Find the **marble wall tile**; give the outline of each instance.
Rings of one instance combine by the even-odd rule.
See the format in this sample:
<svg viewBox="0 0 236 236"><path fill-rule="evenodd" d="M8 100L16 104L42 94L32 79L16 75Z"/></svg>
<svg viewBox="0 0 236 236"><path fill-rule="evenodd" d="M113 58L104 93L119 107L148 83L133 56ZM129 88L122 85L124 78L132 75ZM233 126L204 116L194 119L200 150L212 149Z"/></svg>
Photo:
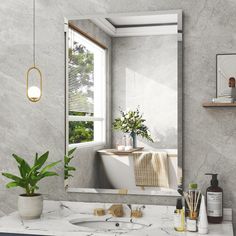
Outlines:
<svg viewBox="0 0 236 236"><path fill-rule="evenodd" d="M13 169L14 163L10 156L14 152L27 157L30 162L34 153L50 150L51 160L63 159L64 150L64 91L63 28L64 16L74 18L81 14L85 15L122 12L130 12L159 10L182 9L184 13L184 70L184 112L183 119L184 133L184 171L185 183L194 180L198 182L203 192L209 183L208 177L203 177L206 171L219 172L220 185L224 188L224 207L233 207L235 220L236 200L236 188L234 182L236 175L235 169L236 163L235 154L236 132L236 110L232 108L223 108L206 109L201 106L201 102L215 96L216 80L215 55L219 53L236 53L236 4L234 0L204 0L200 1L192 0L131 0L90 0L86 1L41 0L37 0L37 61L43 72L44 78L44 96L38 104L29 103L25 95L25 71L32 63L32 0L3 0L0 5L0 79L1 83L0 92L0 171ZM126 196L83 194L65 194L63 177L55 177L41 183L41 192L47 194L46 198L55 199L64 199L86 201L104 201L113 202L117 201L136 202L143 202L151 204L174 204L174 200L166 197ZM12 207L5 212L15 209L16 198L20 190L5 190L3 185L7 181L0 177L0 199ZM59 165L57 170L63 174L63 166Z"/></svg>

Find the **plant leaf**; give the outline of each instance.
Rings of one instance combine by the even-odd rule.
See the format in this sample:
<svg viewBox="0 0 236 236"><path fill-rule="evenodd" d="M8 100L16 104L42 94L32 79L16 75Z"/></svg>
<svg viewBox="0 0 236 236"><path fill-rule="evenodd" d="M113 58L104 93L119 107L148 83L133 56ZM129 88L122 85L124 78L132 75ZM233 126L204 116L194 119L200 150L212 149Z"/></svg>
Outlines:
<svg viewBox="0 0 236 236"><path fill-rule="evenodd" d="M68 179L70 177L74 177L68 172L72 171L75 171L76 169L75 167L71 166L69 166L70 161L75 157L73 156L71 156L76 149L77 148L75 148L71 149L68 153L68 156L65 155L64 158L64 179Z"/></svg>
<svg viewBox="0 0 236 236"><path fill-rule="evenodd" d="M33 185L31 189L34 190L38 190L40 188L36 185L34 185L34 187Z"/></svg>
<svg viewBox="0 0 236 236"><path fill-rule="evenodd" d="M36 183L35 184L42 179L46 177L54 176L58 176L59 175L55 172L48 172L50 171L46 172L42 174L38 173L40 174L37 176L32 176L32 180Z"/></svg>
<svg viewBox="0 0 236 236"><path fill-rule="evenodd" d="M38 169L38 165L34 166L33 166L28 174L27 179L30 179L31 175Z"/></svg>
<svg viewBox="0 0 236 236"><path fill-rule="evenodd" d="M20 186L21 187L17 182L9 182L6 186L7 188L18 187Z"/></svg>
<svg viewBox="0 0 236 236"><path fill-rule="evenodd" d="M48 150L46 153L45 153L37 159L36 164L37 162L38 169L40 169L44 164L48 158L49 152Z"/></svg>
<svg viewBox="0 0 236 236"><path fill-rule="evenodd" d="M26 176L26 171L25 173L24 168L21 167L23 166L18 166L19 171L22 178L25 178Z"/></svg>
<svg viewBox="0 0 236 236"><path fill-rule="evenodd" d="M59 175L55 172L46 172L42 175L44 179L44 177L54 176L58 176Z"/></svg>
<svg viewBox="0 0 236 236"><path fill-rule="evenodd" d="M46 171L50 169L62 161L57 161L55 162L54 162L46 166L41 170L40 174L44 174Z"/></svg>
<svg viewBox="0 0 236 236"><path fill-rule="evenodd" d="M75 171L76 169L76 168L71 166L67 166L67 170L70 171Z"/></svg>
<svg viewBox="0 0 236 236"><path fill-rule="evenodd" d="M19 182L23 180L19 177L9 173L4 172L3 174L2 172L2 175L17 182Z"/></svg>
<svg viewBox="0 0 236 236"><path fill-rule="evenodd" d="M37 165L38 157L38 153L36 153L35 158L34 165Z"/></svg>
<svg viewBox="0 0 236 236"><path fill-rule="evenodd" d="M25 188L27 184L26 183L24 180L19 177L9 173L2 173L2 175L10 179L15 180L12 182L16 182L17 184L17 186L24 188ZM9 184L12 183L11 181Z"/></svg>
<svg viewBox="0 0 236 236"><path fill-rule="evenodd" d="M20 165L20 166L24 166L24 167L26 171L26 172L30 171L31 167L30 166L24 159L20 157L15 154L12 154L12 155L15 159Z"/></svg>
<svg viewBox="0 0 236 236"><path fill-rule="evenodd" d="M64 162L66 166L68 164L70 160L70 158L66 156L64 156L64 157Z"/></svg>
<svg viewBox="0 0 236 236"><path fill-rule="evenodd" d="M21 177L25 178L28 174L30 172L31 168L24 160L20 166L20 170L21 169L20 173L22 173L22 176Z"/></svg>
<svg viewBox="0 0 236 236"><path fill-rule="evenodd" d="M76 149L77 148L74 148L69 151L68 152L68 156L72 155L73 153Z"/></svg>

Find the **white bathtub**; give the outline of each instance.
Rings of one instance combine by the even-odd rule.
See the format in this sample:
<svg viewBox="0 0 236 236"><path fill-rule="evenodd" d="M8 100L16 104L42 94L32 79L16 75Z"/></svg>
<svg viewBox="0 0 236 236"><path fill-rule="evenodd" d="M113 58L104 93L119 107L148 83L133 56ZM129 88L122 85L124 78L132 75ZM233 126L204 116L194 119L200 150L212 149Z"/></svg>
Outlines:
<svg viewBox="0 0 236 236"><path fill-rule="evenodd" d="M167 190L166 188L154 187L140 187L136 186L135 182L134 167L132 154L130 155L117 155L111 152L110 149L106 149L98 151L101 158L105 173L110 183L114 189L118 189L141 190ZM168 154L169 179L170 185L170 189L177 191L178 185L178 180L177 173L178 167L177 154L177 150L170 149L172 150L158 150L161 151L166 151Z"/></svg>

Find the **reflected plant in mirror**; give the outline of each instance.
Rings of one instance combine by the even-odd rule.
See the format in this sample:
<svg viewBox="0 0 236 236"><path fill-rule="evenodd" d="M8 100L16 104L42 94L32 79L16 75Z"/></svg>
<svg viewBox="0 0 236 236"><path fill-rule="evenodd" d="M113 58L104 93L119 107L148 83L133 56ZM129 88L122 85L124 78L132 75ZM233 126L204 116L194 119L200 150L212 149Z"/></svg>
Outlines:
<svg viewBox="0 0 236 236"><path fill-rule="evenodd" d="M137 145L136 140L136 135L140 136L145 139L150 140L148 141L154 142L152 138L149 130L147 126L144 124L146 120L143 118L143 114L140 113L139 108L136 108L136 110L132 110L124 111L120 110L121 117L120 118L116 118L114 122L113 123L113 127L115 130L119 130L125 133L129 133L133 139L133 148L136 148Z"/></svg>
<svg viewBox="0 0 236 236"><path fill-rule="evenodd" d="M69 178L69 177L73 177L73 174L72 176L71 171L76 171L76 168L70 164L70 163L74 157L73 154L75 152L76 148L71 149L69 152L68 150L68 154L64 156L64 178L65 180Z"/></svg>

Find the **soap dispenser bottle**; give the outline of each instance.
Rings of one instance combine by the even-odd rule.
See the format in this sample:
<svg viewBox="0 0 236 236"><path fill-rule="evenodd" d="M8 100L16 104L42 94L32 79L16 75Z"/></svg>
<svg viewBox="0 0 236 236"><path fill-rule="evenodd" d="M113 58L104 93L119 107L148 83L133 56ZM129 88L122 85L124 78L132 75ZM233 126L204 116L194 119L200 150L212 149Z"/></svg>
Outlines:
<svg viewBox="0 0 236 236"><path fill-rule="evenodd" d="M223 219L223 192L222 188L219 187L218 184L217 174L214 174L208 173L205 175L211 175L212 177L211 182L211 186L207 188L206 193L207 212L208 220L209 223L221 223Z"/></svg>

